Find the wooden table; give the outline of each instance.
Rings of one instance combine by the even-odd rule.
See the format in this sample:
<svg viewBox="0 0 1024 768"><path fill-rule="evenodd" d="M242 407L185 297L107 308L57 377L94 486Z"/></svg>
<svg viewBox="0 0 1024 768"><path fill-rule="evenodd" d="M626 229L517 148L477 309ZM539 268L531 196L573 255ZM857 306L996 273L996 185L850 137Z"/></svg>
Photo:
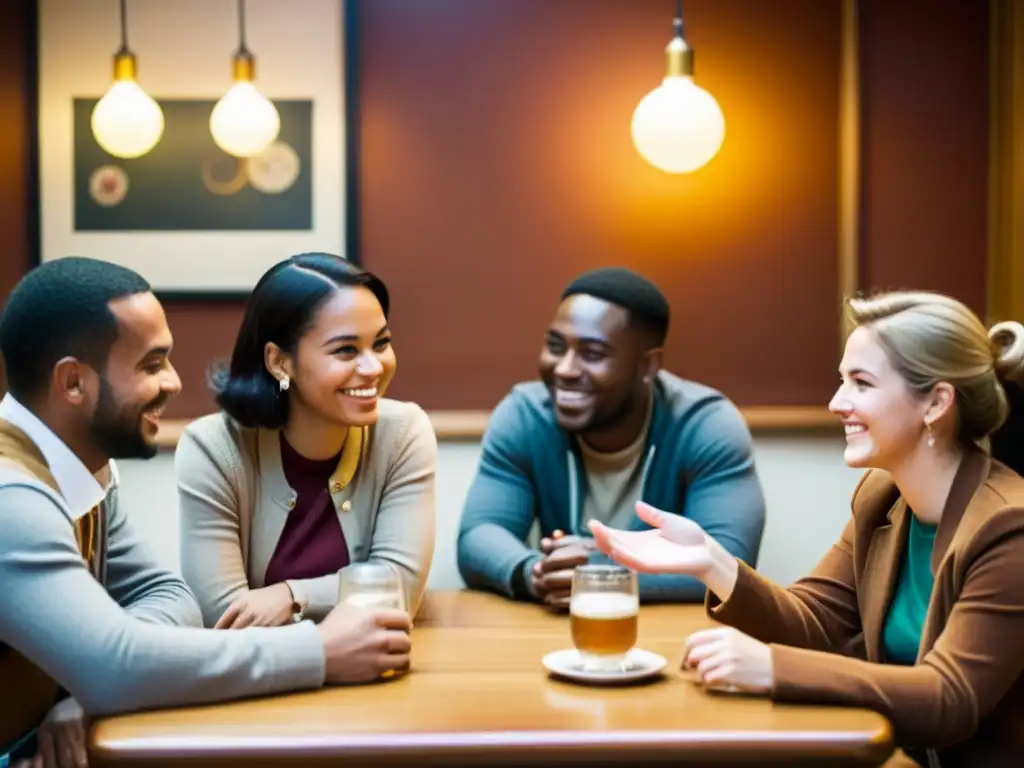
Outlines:
<svg viewBox="0 0 1024 768"><path fill-rule="evenodd" d="M413 636L413 671L402 679L364 686L337 688L220 705L152 712L105 719L94 724L91 740L91 765L278 765L300 760L303 765L479 765L640 763L788 765L881 765L893 750L889 721L874 712L845 708L775 705L765 699L704 692L680 666L683 637L711 624L700 606L642 606L639 646L665 655L670 664L662 678L642 685L615 688L582 686L550 678L539 661L546 652L571 646L567 617L534 605L514 603L491 595L464 591L429 594L416 620Z"/></svg>

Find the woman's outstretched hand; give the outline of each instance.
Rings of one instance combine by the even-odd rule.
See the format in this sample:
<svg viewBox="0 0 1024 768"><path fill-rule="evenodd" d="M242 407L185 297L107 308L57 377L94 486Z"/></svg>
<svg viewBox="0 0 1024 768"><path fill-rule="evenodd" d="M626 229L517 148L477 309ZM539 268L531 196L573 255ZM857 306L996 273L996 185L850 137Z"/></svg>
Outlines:
<svg viewBox="0 0 1024 768"><path fill-rule="evenodd" d="M653 530L639 531L628 531L609 527L597 521L590 521L589 526L599 549L618 563L639 572L683 574L701 578L713 564L706 533L698 524L682 516L665 513L643 502L637 502L635 508L639 517L652 526Z"/></svg>
<svg viewBox="0 0 1024 768"><path fill-rule="evenodd" d="M727 599L735 583L737 567L735 559L707 534L697 523L680 515L667 513L643 502L637 502L635 508L640 519L652 526L652 530L633 531L611 528L597 521L589 521L589 527L599 549L617 563L642 573L663 573L689 575L702 581L723 600Z"/></svg>

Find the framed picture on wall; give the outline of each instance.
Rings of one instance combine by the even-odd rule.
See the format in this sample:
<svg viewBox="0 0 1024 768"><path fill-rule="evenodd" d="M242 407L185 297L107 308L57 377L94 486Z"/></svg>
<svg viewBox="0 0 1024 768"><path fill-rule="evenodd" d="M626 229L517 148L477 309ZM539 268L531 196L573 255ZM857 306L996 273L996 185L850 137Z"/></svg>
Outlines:
<svg viewBox="0 0 1024 768"><path fill-rule="evenodd" d="M38 0L38 166L39 262L78 254L107 260L139 271L159 293L195 297L246 294L269 266L297 252L323 251L347 255L348 162L344 9L341 0L305 0L301 3L177 0L173 3L60 0ZM280 127L272 141L256 150L227 151L214 137L211 113L233 84L233 60L243 37L254 61L255 88L272 103ZM143 127L125 128L116 109L101 118L95 107L113 83L116 53L122 45L122 17L127 48L135 57L137 85L160 106L156 117L132 107ZM120 147L144 140L147 118L151 136L160 135L151 148L133 157ZM241 142L254 122L244 121L233 135ZM116 148L110 136L122 136Z"/></svg>

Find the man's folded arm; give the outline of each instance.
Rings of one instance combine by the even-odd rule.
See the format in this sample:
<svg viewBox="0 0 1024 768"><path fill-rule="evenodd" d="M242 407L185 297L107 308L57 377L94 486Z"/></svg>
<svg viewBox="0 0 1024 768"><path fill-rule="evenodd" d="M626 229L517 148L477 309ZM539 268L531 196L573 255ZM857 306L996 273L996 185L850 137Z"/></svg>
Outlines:
<svg viewBox="0 0 1024 768"><path fill-rule="evenodd" d="M63 510L45 493L30 486L13 485L0 490L0 640L22 653L79 701L88 713L97 715L179 705L204 703L322 686L325 673L324 649L319 633L311 621L282 628L222 631L162 626L134 617L122 608L89 573L77 547L73 527Z"/></svg>

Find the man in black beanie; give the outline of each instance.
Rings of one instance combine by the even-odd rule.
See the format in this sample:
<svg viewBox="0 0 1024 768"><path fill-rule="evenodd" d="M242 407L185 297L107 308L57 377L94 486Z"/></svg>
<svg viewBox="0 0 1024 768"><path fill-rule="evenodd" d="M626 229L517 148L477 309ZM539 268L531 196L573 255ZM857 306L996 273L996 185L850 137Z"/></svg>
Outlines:
<svg viewBox="0 0 1024 768"><path fill-rule="evenodd" d="M541 380L516 385L495 410L484 438L481 462L464 506L458 542L458 566L467 586L562 608L568 606L573 569L583 563L608 561L594 546L586 524L594 518L616 528L648 528L634 513L637 500L691 518L735 556L756 567L765 519L764 497L754 466L751 435L738 409L718 391L660 370L670 317L668 301L654 283L624 268L602 268L582 274L567 286L548 330L539 363ZM639 574L640 598L645 601L703 601L705 586L690 576ZM539 552L526 543L534 521L538 519L542 538Z"/></svg>

